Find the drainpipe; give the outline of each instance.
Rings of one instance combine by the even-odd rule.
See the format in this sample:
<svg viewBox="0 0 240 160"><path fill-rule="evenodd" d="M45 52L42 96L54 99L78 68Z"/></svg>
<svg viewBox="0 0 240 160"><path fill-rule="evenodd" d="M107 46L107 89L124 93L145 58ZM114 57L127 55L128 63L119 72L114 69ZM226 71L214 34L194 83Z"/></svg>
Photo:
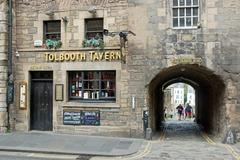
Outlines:
<svg viewBox="0 0 240 160"><path fill-rule="evenodd" d="M9 118L10 112L9 114L10 108L10 104L12 104L13 100L13 93L14 89L13 80L12 63L12 0L8 0L8 71L7 88L7 120L7 124L8 130L10 127L10 116Z"/></svg>

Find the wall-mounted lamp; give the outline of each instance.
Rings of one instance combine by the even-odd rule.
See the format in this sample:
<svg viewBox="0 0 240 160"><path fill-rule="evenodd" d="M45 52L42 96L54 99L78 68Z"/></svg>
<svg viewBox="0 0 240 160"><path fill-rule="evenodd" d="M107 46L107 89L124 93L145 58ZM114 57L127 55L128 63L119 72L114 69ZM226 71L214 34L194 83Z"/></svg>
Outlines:
<svg viewBox="0 0 240 160"><path fill-rule="evenodd" d="M16 51L15 54L18 59L20 56L20 55L18 51Z"/></svg>
<svg viewBox="0 0 240 160"><path fill-rule="evenodd" d="M105 29L104 28L103 33L105 36L109 36L113 37L118 34L120 38L120 46L125 48L125 44L128 39L127 38L128 34L131 34L135 36L137 35L135 33L131 31L127 31L113 32L109 32L109 30Z"/></svg>

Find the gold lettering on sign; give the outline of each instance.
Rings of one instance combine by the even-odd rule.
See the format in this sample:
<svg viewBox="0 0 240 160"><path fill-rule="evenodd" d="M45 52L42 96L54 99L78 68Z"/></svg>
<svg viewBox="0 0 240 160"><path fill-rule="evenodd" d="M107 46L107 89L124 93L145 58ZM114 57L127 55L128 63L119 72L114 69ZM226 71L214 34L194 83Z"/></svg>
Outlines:
<svg viewBox="0 0 240 160"><path fill-rule="evenodd" d="M70 56L67 52L67 54L65 54L65 61L69 61L70 60Z"/></svg>
<svg viewBox="0 0 240 160"><path fill-rule="evenodd" d="M110 59L109 56L109 52L105 52L105 58L104 56L105 60L109 60Z"/></svg>
<svg viewBox="0 0 240 160"><path fill-rule="evenodd" d="M115 59L115 57L114 52L110 52L110 59Z"/></svg>
<svg viewBox="0 0 240 160"><path fill-rule="evenodd" d="M103 52L99 51L95 52L96 51L89 51L89 54L84 53L86 52L74 53L45 53L45 61L52 62L56 62L73 61L86 61L87 59L87 55L89 55L89 59L92 61L104 61L102 60L108 61L121 60L122 56L120 51L107 51Z"/></svg>
<svg viewBox="0 0 240 160"><path fill-rule="evenodd" d="M78 58L79 56L78 60L82 61L86 60L86 54L85 53L83 54L78 54Z"/></svg>
<svg viewBox="0 0 240 160"><path fill-rule="evenodd" d="M53 53L45 53L45 60L47 61L56 62L71 61L82 61L86 60L86 55L83 51L83 53L76 53L78 54L72 53L68 53L64 54L64 53L59 54Z"/></svg>
<svg viewBox="0 0 240 160"><path fill-rule="evenodd" d="M70 59L72 60L70 61L75 61L76 59L76 55L75 54L71 54Z"/></svg>
<svg viewBox="0 0 240 160"><path fill-rule="evenodd" d="M59 61L64 61L64 55L62 54L60 54L59 59Z"/></svg>
<svg viewBox="0 0 240 160"><path fill-rule="evenodd" d="M103 53L99 53L99 58L102 59L103 59L103 57L104 53L102 52Z"/></svg>
<svg viewBox="0 0 240 160"><path fill-rule="evenodd" d="M117 60L121 60L121 53L117 51L115 52L113 51L109 52L111 51L101 52L95 52L91 51L93 52L89 52L90 56L90 60L93 61L104 61L102 60L110 61Z"/></svg>
<svg viewBox="0 0 240 160"><path fill-rule="evenodd" d="M121 54L120 52L117 52L115 56L115 59L119 60L122 59Z"/></svg>
<svg viewBox="0 0 240 160"><path fill-rule="evenodd" d="M52 61L54 61L54 55L52 54L49 55L49 60Z"/></svg>
<svg viewBox="0 0 240 160"><path fill-rule="evenodd" d="M94 54L93 58L94 62L95 60L99 60L99 58L98 54Z"/></svg>

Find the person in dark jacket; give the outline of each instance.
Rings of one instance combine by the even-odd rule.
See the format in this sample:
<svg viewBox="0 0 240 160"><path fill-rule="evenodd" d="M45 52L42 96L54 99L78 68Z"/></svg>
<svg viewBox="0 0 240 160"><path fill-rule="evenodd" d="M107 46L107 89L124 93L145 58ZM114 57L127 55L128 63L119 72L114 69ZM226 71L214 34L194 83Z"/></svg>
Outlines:
<svg viewBox="0 0 240 160"><path fill-rule="evenodd" d="M183 111L184 108L183 107L180 103L176 108L177 110L178 116L178 120L181 120L182 115L184 114Z"/></svg>
<svg viewBox="0 0 240 160"><path fill-rule="evenodd" d="M191 107L189 103L187 103L185 110L186 116L187 118L191 118L192 116L192 110L193 112L192 105Z"/></svg>

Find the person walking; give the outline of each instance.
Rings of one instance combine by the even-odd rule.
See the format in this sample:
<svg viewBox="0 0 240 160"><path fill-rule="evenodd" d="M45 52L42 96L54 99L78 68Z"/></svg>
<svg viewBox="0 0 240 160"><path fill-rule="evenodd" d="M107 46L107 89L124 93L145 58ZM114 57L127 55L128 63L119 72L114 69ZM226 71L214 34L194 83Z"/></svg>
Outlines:
<svg viewBox="0 0 240 160"><path fill-rule="evenodd" d="M173 109L171 109L169 113L170 118L172 119L174 114Z"/></svg>
<svg viewBox="0 0 240 160"><path fill-rule="evenodd" d="M192 110L193 110L191 105L188 103L187 104L185 110L187 118L191 118L192 116Z"/></svg>
<svg viewBox="0 0 240 160"><path fill-rule="evenodd" d="M163 111L164 113L164 117L166 120L167 116L167 107L165 107Z"/></svg>
<svg viewBox="0 0 240 160"><path fill-rule="evenodd" d="M177 110L178 116L178 120L181 120L182 115L184 114L183 111L184 108L183 107L180 103L176 108Z"/></svg>

